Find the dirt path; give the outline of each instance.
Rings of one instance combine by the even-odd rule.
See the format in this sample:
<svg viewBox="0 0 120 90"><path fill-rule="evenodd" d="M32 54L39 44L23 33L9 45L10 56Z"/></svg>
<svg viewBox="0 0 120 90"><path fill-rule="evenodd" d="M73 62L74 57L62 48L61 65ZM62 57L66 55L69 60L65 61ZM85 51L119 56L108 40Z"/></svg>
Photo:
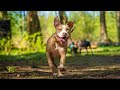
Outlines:
<svg viewBox="0 0 120 90"><path fill-rule="evenodd" d="M67 70L67 74L65 76L61 77L51 77L51 73L48 67L49 66L42 66L39 68L23 67L16 67L16 72L12 73L8 73L7 71L0 72L0 78L3 79L120 79L120 65L113 65L111 66L106 66L102 67L104 66L92 67L87 67L71 66L66 66Z"/></svg>
<svg viewBox="0 0 120 90"><path fill-rule="evenodd" d="M51 75L51 73L49 67L48 68L47 63L39 61L39 62L33 60L33 62L32 63L29 59L28 61L24 60L13 61L5 60L4 59L0 61L0 67L4 67L9 65L10 66L14 66L16 68L15 72L11 73L10 73L6 70L0 70L0 79L120 79L120 54L118 55L85 55L86 56L79 55L71 56L67 56L66 61L66 66L67 72L65 76L61 77L57 77L53 78ZM36 68L34 67L33 69L33 66L37 66ZM42 59L45 60L47 59ZM28 66L25 66L26 65Z"/></svg>

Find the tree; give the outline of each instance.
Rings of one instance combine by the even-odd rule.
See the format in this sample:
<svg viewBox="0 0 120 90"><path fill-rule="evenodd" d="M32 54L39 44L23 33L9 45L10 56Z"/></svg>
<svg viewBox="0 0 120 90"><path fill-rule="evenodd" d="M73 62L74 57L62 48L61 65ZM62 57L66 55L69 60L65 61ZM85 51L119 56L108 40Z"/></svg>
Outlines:
<svg viewBox="0 0 120 90"><path fill-rule="evenodd" d="M38 18L37 11L28 11L27 14L27 30L29 34L34 34L35 32L39 32L40 31L41 32L40 22Z"/></svg>
<svg viewBox="0 0 120 90"><path fill-rule="evenodd" d="M66 15L65 11L59 11L60 20L61 24L66 24L68 21L68 19Z"/></svg>
<svg viewBox="0 0 120 90"><path fill-rule="evenodd" d="M40 23L37 13L37 11L27 11L27 26L26 24L28 33L30 35L29 40L32 44L32 42L35 43L30 45L33 45L33 48L36 44L38 46L39 43L39 46L43 44L43 39L41 29Z"/></svg>
<svg viewBox="0 0 120 90"><path fill-rule="evenodd" d="M116 14L117 25L118 35L118 42L120 45L120 11L117 11Z"/></svg>
<svg viewBox="0 0 120 90"><path fill-rule="evenodd" d="M10 20L8 20L8 15L7 11L0 11L0 19L1 17L0 24L0 38L3 37L10 36L11 38L11 31Z"/></svg>
<svg viewBox="0 0 120 90"><path fill-rule="evenodd" d="M107 31L106 23L105 16L105 11L100 11L100 42L102 43L106 43L106 44L110 42L110 39L108 38Z"/></svg>

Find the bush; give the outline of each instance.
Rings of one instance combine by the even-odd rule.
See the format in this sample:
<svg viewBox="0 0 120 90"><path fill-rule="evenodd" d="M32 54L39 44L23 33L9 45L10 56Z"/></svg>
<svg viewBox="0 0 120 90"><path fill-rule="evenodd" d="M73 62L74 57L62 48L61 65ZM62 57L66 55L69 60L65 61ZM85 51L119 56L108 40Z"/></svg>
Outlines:
<svg viewBox="0 0 120 90"><path fill-rule="evenodd" d="M10 52L12 48L12 45L10 37L6 38L4 38L0 39L0 50L3 51Z"/></svg>

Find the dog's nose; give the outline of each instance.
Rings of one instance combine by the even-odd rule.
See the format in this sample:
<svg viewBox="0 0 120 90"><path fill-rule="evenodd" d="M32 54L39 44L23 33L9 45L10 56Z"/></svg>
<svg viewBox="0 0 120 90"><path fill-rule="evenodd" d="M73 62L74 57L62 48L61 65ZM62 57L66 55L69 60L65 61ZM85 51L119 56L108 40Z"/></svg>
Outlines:
<svg viewBox="0 0 120 90"><path fill-rule="evenodd" d="M67 33L65 32L63 32L63 36L67 36Z"/></svg>

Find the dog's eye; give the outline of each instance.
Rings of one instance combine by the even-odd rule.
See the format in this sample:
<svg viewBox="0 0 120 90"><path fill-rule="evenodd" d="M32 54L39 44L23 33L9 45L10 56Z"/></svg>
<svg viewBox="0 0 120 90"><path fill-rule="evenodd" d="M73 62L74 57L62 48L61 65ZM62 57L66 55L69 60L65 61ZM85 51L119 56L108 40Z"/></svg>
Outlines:
<svg viewBox="0 0 120 90"><path fill-rule="evenodd" d="M61 31L63 29L57 29Z"/></svg>

